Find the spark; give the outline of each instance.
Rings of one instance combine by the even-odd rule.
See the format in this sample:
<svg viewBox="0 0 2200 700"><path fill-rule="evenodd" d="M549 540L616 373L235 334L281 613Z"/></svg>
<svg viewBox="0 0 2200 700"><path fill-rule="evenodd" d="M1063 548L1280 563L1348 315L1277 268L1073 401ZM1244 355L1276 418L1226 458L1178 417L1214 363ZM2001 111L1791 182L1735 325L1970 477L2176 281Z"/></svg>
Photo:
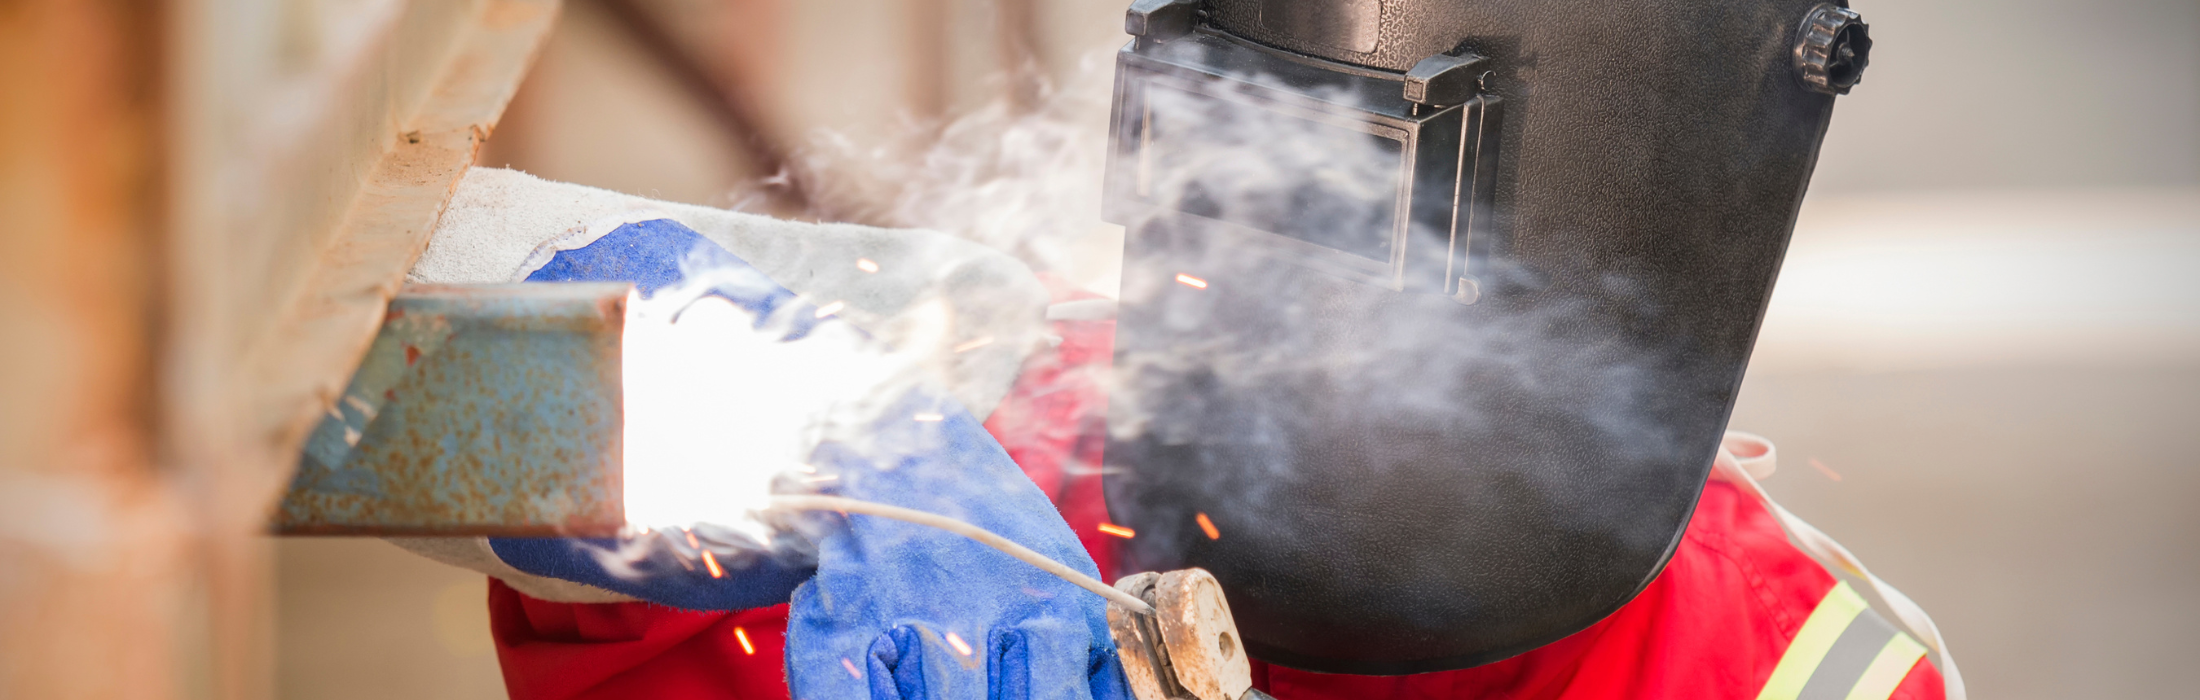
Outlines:
<svg viewBox="0 0 2200 700"><path fill-rule="evenodd" d="M755 654L756 650L744 628L737 626L735 629L736 637L746 654L751 655Z"/></svg>
<svg viewBox="0 0 2200 700"><path fill-rule="evenodd" d="M879 271L880 267L876 262L866 258L858 258L855 265L861 270L867 273L875 273Z"/></svg>
<svg viewBox="0 0 2200 700"><path fill-rule="evenodd" d="M702 549L697 538L693 533L691 529L686 528L682 528L686 541L691 547L698 550Z"/></svg>
<svg viewBox="0 0 2200 700"><path fill-rule="evenodd" d="M942 413L929 412L918 413L913 416L913 419L918 422L939 422L945 419Z"/></svg>
<svg viewBox="0 0 2200 700"><path fill-rule="evenodd" d="M844 656L841 660L842 665L854 678L859 680L863 678L862 674L852 662Z"/></svg>
<svg viewBox="0 0 2200 700"><path fill-rule="evenodd" d="M1838 482L1842 481L1843 477L1838 473L1831 469L1816 458L1810 458L1808 463L1833 481Z"/></svg>
<svg viewBox="0 0 2200 700"><path fill-rule="evenodd" d="M1196 289L1204 289L1208 288L1208 283L1206 280L1186 274L1178 273L1175 278L1177 282Z"/></svg>
<svg viewBox="0 0 2200 700"><path fill-rule="evenodd" d="M702 557L712 578L724 578L725 572L716 560L710 550L702 550Z"/></svg>
<svg viewBox="0 0 2200 700"><path fill-rule="evenodd" d="M956 353L961 353L980 348L988 345L994 342L994 338L989 335L977 338L954 346L952 350Z"/></svg>
<svg viewBox="0 0 2200 700"><path fill-rule="evenodd" d="M1207 514L1201 512L1196 514L1195 519L1198 525L1207 537L1211 540L1219 540L1219 531Z"/></svg>
<svg viewBox="0 0 2200 700"><path fill-rule="evenodd" d="M951 631L946 634L946 640L961 654L967 657L974 655L974 650L955 633Z"/></svg>
<svg viewBox="0 0 2200 700"><path fill-rule="evenodd" d="M834 301L818 308L815 313L816 318L822 319L834 315L846 307L846 301Z"/></svg>
<svg viewBox="0 0 2200 700"><path fill-rule="evenodd" d="M809 483L821 483L835 481L840 478L836 475L822 475L804 478L803 481Z"/></svg>
<svg viewBox="0 0 2200 700"><path fill-rule="evenodd" d="M1096 527L1100 532L1111 535L1127 539L1135 537L1136 533L1134 529L1111 523L1101 523Z"/></svg>
<svg viewBox="0 0 2200 700"><path fill-rule="evenodd" d="M814 466L802 463L797 463L794 468L804 473L815 474L816 470Z"/></svg>

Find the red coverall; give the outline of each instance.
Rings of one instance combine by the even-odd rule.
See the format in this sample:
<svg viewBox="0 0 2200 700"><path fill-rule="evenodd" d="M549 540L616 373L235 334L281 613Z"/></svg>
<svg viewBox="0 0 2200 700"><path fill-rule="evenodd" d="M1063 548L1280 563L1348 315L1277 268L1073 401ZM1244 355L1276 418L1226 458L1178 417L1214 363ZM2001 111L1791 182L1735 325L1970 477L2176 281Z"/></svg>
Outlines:
<svg viewBox="0 0 2200 700"><path fill-rule="evenodd" d="M1312 673L1253 662L1254 685L1281 700L1397 698L1504 698L1508 700L1606 700L1671 697L1757 699L1798 634L1836 585L1836 578L1791 546L1768 511L1738 488L1714 476L1702 495L1686 535L1667 567L1638 597L1604 620L1564 639L1504 661L1469 669L1390 678ZM489 596L493 636L512 700L602 700L618 698L672 698L706 700L783 700L788 698L782 658L787 606L732 612L689 612L644 603L566 604L534 600L492 579ZM1100 479L1091 466L1100 464L1106 399L1098 376L1110 363L1113 321L1056 322L1063 344L1034 358L985 426L1031 478L1050 495L1104 572L1113 572L1112 538L1095 529L1106 518ZM1941 700L1943 680L1929 661L1894 656L1901 677L1889 694L1868 699ZM1821 661L1810 658L1799 671L1806 679ZM1837 664L1820 643L1826 665Z"/></svg>

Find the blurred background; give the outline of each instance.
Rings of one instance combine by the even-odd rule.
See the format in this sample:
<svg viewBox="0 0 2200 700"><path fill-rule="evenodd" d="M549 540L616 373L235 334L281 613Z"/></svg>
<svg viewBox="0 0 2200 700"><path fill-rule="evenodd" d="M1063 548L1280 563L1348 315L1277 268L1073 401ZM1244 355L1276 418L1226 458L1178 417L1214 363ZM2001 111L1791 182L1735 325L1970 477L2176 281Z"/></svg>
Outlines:
<svg viewBox="0 0 2200 700"><path fill-rule="evenodd" d="M2174 697L2190 691L2182 669L2200 645L2200 407L2200 3L2184 0L1854 0L1877 41L1863 85L1840 100L1732 424L1778 443L1782 466L1766 485L1784 504L1846 545L1936 617L1977 698ZM1036 227L1051 244L1024 253L1073 284L1112 294L1120 234L1092 225L1109 73L1126 0L569 0L476 162L649 197L814 218L940 228L991 241L1025 241ZM486 700L505 696L487 631L484 579L369 540L294 538L262 542L272 553L271 629L236 633L270 639L274 697L302 700L385 698ZM377 0L207 0L208 7L282 5L269 36L330 36L394 3ZM942 190L990 192L1038 180L1058 209L1007 222L980 220L924 201ZM117 36L148 38L101 48L128 65L131 47L189 40L134 26L156 20L109 13ZM280 42L206 54L211 63L338 52ZM77 162L192 172L187 151L170 163ZM181 604L186 632L224 616ZM166 109L190 117L192 91L172 86ZM0 511L24 512L20 489L0 482ZM0 29L24 24L31 11L0 2ZM0 54L41 50L0 36ZM25 521L0 517L0 545ZM225 590L219 576L182 590ZM0 433L0 453L29 432ZM302 111L311 95L274 100Z"/></svg>
<svg viewBox="0 0 2200 700"><path fill-rule="evenodd" d="M2182 664L2200 651L2200 354L2200 4L2184 0L1856 0L1877 41L1865 83L1840 101L1731 427L1772 437L1783 457L1769 488L1790 508L1842 541L1937 618L1977 698L2164 697L2187 693ZM1121 0L572 0L481 161L556 179L678 201L763 208L791 206L752 185L794 159L843 199L905 172L890 163L907 141L989 108L1046 101L1050 117L1095 132L1104 126L1109 53L1121 44ZM280 696L288 698L496 698L502 688L485 630L482 580L373 542L291 539L278 544ZM1109 236L1096 233L1070 256L1079 283L1111 292ZM827 200L819 207L861 219L860 204ZM930 226L889 216L874 223Z"/></svg>

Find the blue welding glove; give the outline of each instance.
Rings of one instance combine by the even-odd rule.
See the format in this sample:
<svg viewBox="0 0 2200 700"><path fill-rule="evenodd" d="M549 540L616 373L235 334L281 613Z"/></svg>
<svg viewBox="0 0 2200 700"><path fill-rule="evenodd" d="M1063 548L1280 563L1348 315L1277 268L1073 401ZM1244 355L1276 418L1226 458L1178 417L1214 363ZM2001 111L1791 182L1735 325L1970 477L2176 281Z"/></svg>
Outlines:
<svg viewBox="0 0 2200 700"><path fill-rule="evenodd" d="M623 572L607 568L603 553L623 543L601 540L498 538L490 544L500 559L527 573L585 583L654 602L691 609L734 609L772 604L793 597L787 648L790 689L804 699L1021 700L1025 698L1131 700L1106 623L1103 598L976 542L928 527L865 516L817 515L804 519L815 562L791 561L773 551L736 553L716 577L690 566L694 558L674 536ZM831 493L956 517L997 533L1097 578L1100 573L1051 503L968 412L943 393L914 388L854 438L823 443L810 460ZM623 225L585 246L558 252L528 280L633 280L646 295L682 282L685 270L710 269L719 294L764 318L799 299L762 276L742 261L677 223L659 220ZM799 322L773 328L790 339L808 333L816 316L799 307L779 316Z"/></svg>
<svg viewBox="0 0 2200 700"><path fill-rule="evenodd" d="M708 525L697 525L691 533L658 533L633 540L546 538L490 538L490 547L500 560L525 573L576 582L668 606L694 610L735 610L769 606L788 601L791 591L812 575L811 544L797 533L774 543L757 543ZM803 304L796 295L692 230L668 218L623 224L584 246L559 251L526 278L530 282L581 281L632 281L646 297L686 279L683 270L711 270L718 283L711 291L756 315L760 324L790 304ZM790 340L803 336L818 322L814 313L788 313L779 318L793 322L772 327ZM709 566L702 561L703 549L714 553Z"/></svg>
<svg viewBox="0 0 2200 700"><path fill-rule="evenodd" d="M820 545L817 576L795 592L788 627L788 675L793 696L813 700L1130 699L1099 596L974 541L928 527L865 515L850 515L846 528L826 537ZM862 444L828 443L814 457L821 472L837 476L840 495L955 517L1001 535L1096 578L1099 571L1049 501L968 413L946 399L915 392L880 417Z"/></svg>

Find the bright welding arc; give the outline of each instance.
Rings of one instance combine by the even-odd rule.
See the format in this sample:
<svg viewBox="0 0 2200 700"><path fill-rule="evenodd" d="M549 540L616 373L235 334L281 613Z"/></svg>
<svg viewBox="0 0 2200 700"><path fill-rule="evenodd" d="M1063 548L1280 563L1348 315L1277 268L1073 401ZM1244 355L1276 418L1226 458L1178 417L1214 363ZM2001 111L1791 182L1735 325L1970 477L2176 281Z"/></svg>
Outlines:
<svg viewBox="0 0 2200 700"><path fill-rule="evenodd" d="M1070 568L1048 557L992 532L953 518L917 510L842 497L824 496L776 496L771 499L771 508L775 510L827 510L889 518L945 530L980 542L1074 584L1098 594L1116 604L1139 614L1151 615L1156 612L1149 604Z"/></svg>

